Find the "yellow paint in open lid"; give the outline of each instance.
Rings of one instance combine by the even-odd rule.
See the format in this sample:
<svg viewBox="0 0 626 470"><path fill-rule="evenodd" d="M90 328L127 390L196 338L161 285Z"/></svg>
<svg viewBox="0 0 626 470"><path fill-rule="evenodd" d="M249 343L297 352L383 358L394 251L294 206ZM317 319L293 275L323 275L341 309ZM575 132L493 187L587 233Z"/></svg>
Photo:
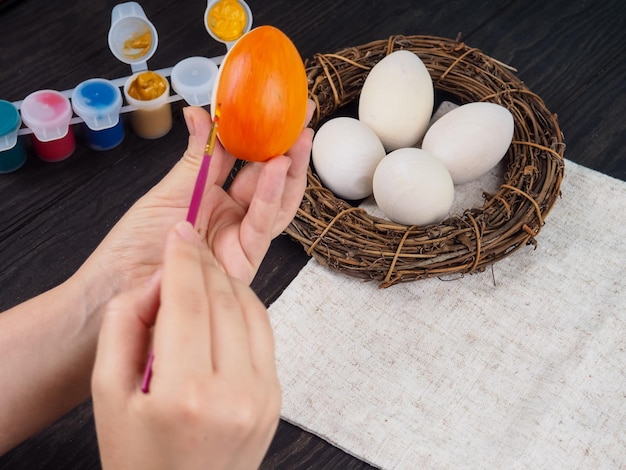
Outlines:
<svg viewBox="0 0 626 470"><path fill-rule="evenodd" d="M204 16L204 25L208 32L216 41L224 43L228 49L242 36L250 30L252 26L252 13L250 8L246 2L242 0L208 0Z"/></svg>
<svg viewBox="0 0 626 470"><path fill-rule="evenodd" d="M111 15L111 26L109 30L108 39L109 48L117 59L130 65L133 72L147 70L147 62L155 53L158 43L158 35L155 27L148 19L142 7L136 2L127 2L116 5L113 9Z"/></svg>

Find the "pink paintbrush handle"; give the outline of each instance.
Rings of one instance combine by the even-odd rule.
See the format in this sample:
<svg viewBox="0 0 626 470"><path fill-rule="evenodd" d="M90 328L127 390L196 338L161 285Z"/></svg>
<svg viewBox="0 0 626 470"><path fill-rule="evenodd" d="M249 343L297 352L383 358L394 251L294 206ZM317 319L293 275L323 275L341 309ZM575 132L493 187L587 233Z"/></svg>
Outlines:
<svg viewBox="0 0 626 470"><path fill-rule="evenodd" d="M211 159L211 155L205 152L202 160L201 165L196 181L186 220L194 226L196 222L197 217L200 207L207 179Z"/></svg>
<svg viewBox="0 0 626 470"><path fill-rule="evenodd" d="M201 164L196 180L186 220L194 226L195 226L206 184L214 146L217 133L217 115L210 133ZM144 372L141 388L142 393L148 393L149 391L152 374L152 364L154 360L154 356L153 351L150 351Z"/></svg>

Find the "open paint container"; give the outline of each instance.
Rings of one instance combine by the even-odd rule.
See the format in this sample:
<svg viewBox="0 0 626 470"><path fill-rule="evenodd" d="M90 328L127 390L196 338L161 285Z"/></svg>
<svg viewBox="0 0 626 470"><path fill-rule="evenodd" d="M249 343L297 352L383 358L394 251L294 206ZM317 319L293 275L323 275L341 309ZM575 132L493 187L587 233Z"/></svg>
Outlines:
<svg viewBox="0 0 626 470"><path fill-rule="evenodd" d="M123 88L125 98L128 104L136 108L130 114L131 125L134 131L138 136L148 139L153 139L161 137L169 132L172 126L171 104L169 100L170 88L168 80L159 73L148 70L147 62L155 52L158 44L158 35L155 27L147 18L143 9L137 2L127 2L116 5L113 9L111 15L111 25L108 36L108 43L112 52L117 59L130 65L133 73L126 81Z"/></svg>

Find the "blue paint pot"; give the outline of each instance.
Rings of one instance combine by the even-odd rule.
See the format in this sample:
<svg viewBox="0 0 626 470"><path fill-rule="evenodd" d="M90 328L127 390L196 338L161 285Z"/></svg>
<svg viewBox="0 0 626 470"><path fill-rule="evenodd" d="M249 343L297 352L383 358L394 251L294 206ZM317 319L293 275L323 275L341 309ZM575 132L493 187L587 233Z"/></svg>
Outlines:
<svg viewBox="0 0 626 470"><path fill-rule="evenodd" d="M99 78L93 78L80 83L73 91L71 99L74 112L84 120L83 133L85 143L94 150L109 150L120 144L124 137L124 129L123 122L120 118L120 111L122 104L121 90L108 80Z"/></svg>

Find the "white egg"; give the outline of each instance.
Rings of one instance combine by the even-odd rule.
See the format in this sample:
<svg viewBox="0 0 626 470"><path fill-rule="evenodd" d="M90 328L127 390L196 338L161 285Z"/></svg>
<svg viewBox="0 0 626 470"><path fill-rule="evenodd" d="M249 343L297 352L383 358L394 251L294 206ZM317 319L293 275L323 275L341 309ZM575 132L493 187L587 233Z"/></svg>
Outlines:
<svg viewBox="0 0 626 470"><path fill-rule="evenodd" d="M331 190L336 196L346 199L355 200L364 198L372 194L372 182L374 172L378 164L385 156L385 149L373 130L355 118L347 117L337 117L326 122L319 128L314 137L312 148L312 159L316 172L324 186Z"/></svg>
<svg viewBox="0 0 626 470"><path fill-rule="evenodd" d="M438 158L444 163L450 173L455 184L461 184L475 179L485 174L499 163L506 153L511 143L514 131L514 120L510 111L504 107L495 103L475 102L462 105L446 114L439 119L429 128L424 137L421 148Z"/></svg>
<svg viewBox="0 0 626 470"><path fill-rule="evenodd" d="M454 187L451 177L442 162L423 150L415 148L402 148L389 153L379 164L374 174L373 185L373 192L375 200L381 211L393 221L406 225L426 225L439 222L446 218L454 200Z"/></svg>
<svg viewBox="0 0 626 470"><path fill-rule="evenodd" d="M434 91L432 80L426 66L415 53L405 50L399 50L390 54L378 62L367 75L360 94L358 113L358 118L374 130L388 152L401 148L414 146L424 135L433 111Z"/></svg>

